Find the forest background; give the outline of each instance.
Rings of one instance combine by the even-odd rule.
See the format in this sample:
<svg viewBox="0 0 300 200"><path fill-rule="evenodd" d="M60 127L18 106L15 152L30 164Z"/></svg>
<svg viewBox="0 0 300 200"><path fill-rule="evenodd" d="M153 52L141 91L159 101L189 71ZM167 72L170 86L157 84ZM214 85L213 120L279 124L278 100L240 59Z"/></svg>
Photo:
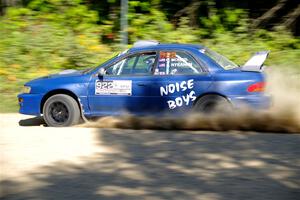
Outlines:
<svg viewBox="0 0 300 200"><path fill-rule="evenodd" d="M266 64L275 68L300 70L300 0L241 0L237 1L229 0L187 0L183 1L163 0L128 0L128 45L125 47L121 45L120 28L120 16L121 4L120 0L0 0L0 112L17 112L18 107L16 95L20 92L23 84L28 80L66 69L79 69L97 66L124 48L129 48L135 41L143 39L153 39L161 42L202 44L226 56L238 64L243 64L254 52L262 50L270 50L271 52Z"/></svg>

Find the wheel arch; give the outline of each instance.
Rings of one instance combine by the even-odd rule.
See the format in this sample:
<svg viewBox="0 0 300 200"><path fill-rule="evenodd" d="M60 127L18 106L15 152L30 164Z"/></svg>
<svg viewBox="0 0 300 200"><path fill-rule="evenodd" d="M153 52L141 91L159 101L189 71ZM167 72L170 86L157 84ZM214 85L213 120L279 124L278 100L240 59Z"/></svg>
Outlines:
<svg viewBox="0 0 300 200"><path fill-rule="evenodd" d="M43 114L43 109L44 105L48 98L49 98L54 95L59 94L64 94L72 97L77 103L81 113L82 113L82 111L78 96L73 92L69 90L65 89L55 89L50 91L44 95L41 101L40 108L40 113Z"/></svg>
<svg viewBox="0 0 300 200"><path fill-rule="evenodd" d="M205 96L209 95L213 95L220 96L227 100L229 104L230 103L232 106L232 103L228 97L223 94L216 92L206 92L208 93L204 93L197 97L195 101L193 102L193 106L195 106L199 100L200 99L204 97Z"/></svg>

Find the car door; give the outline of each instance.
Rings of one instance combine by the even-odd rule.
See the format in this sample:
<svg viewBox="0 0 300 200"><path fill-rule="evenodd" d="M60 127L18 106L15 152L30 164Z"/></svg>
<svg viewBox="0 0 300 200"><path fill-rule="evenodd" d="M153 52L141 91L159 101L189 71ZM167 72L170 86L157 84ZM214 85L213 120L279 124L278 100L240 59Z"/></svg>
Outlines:
<svg viewBox="0 0 300 200"><path fill-rule="evenodd" d="M158 61L155 70L154 74L155 80L152 81L158 85L155 95L160 97L159 104L156 105L165 112L178 113L182 114L182 113L190 110L198 97L205 93L212 82L212 78L210 74L205 70L204 64L193 56L192 52L170 49L172 50L164 50L159 52Z"/></svg>
<svg viewBox="0 0 300 200"><path fill-rule="evenodd" d="M153 95L153 89L152 85L153 77L153 68L157 58L156 52L143 52L126 57L118 61L105 69L105 74L102 76L93 76L89 84L88 93L89 105L92 115L98 116L107 115L117 115L128 112L136 114L144 113L150 111L156 104L150 100Z"/></svg>

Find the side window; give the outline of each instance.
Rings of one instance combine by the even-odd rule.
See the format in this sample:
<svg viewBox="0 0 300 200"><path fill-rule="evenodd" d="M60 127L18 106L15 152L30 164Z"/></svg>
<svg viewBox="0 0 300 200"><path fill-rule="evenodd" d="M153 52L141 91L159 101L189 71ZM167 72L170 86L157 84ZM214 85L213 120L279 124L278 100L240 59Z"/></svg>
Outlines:
<svg viewBox="0 0 300 200"><path fill-rule="evenodd" d="M192 56L185 52L177 51L161 51L159 54L159 61L155 70L155 74L157 75L182 74L200 74L202 71L201 67L195 60Z"/></svg>
<svg viewBox="0 0 300 200"><path fill-rule="evenodd" d="M118 76L120 74L124 75L129 74L130 74L136 61L137 61L138 57L134 57L136 56L132 57L129 57L125 60L124 65L120 68Z"/></svg>
<svg viewBox="0 0 300 200"><path fill-rule="evenodd" d="M151 53L146 53L138 54L133 56L127 57L118 62L106 69L106 74L109 75L121 75L138 74L143 75L152 74L152 72L156 58L156 53L154 52L149 52Z"/></svg>

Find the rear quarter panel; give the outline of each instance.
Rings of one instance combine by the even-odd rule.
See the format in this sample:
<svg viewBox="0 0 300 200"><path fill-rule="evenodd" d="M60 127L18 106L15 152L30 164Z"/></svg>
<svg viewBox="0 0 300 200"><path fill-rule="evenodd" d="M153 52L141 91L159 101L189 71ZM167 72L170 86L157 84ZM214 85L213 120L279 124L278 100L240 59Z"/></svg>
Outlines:
<svg viewBox="0 0 300 200"><path fill-rule="evenodd" d="M211 92L215 92L220 94L224 96L229 96L254 95L261 94L261 92L259 93L255 92L250 94L247 90L248 86L254 83L259 82L264 82L265 80L265 76L263 73L253 72L244 72L237 70L233 70L231 71L226 71L215 73L212 75L213 79L213 83L209 89Z"/></svg>
<svg viewBox="0 0 300 200"><path fill-rule="evenodd" d="M270 108L271 104L271 100L270 96L265 94L265 92L248 92L248 87L252 84L259 82L265 82L265 74L256 72L243 72L236 70L226 71L214 74L213 77L214 80L213 83L209 89L210 92L219 94L227 98L231 103L234 108L242 108L245 106L252 109L266 109Z"/></svg>

